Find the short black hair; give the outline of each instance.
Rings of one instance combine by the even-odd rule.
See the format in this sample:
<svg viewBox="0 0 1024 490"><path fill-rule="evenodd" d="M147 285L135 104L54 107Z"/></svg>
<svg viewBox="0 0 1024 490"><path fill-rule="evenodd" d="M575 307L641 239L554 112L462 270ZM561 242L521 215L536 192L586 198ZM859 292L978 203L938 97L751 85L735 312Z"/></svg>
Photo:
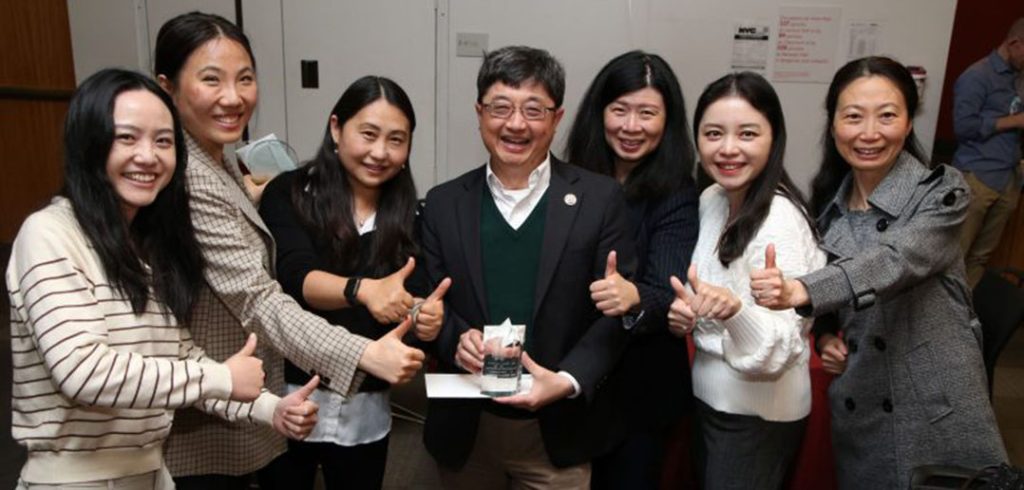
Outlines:
<svg viewBox="0 0 1024 490"><path fill-rule="evenodd" d="M546 50L524 46L508 46L488 53L485 57L477 77L478 103L482 103L484 96L491 86L500 82L512 87L517 87L526 82L533 81L540 84L554 101L556 107L562 107L565 89L565 72L563 66Z"/></svg>

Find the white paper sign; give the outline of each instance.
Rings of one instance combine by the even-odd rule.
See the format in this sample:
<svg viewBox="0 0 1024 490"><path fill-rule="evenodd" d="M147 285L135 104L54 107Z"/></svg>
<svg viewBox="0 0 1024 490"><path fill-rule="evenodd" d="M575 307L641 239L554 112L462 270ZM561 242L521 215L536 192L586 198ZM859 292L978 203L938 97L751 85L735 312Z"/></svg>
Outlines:
<svg viewBox="0 0 1024 490"><path fill-rule="evenodd" d="M752 71L764 75L767 67L769 49L770 25L750 22L735 23L733 34L733 48L730 66L732 71Z"/></svg>
<svg viewBox="0 0 1024 490"><path fill-rule="evenodd" d="M480 375L471 374L439 374L429 373L425 375L427 398L491 398L481 393ZM524 373L520 379L519 388L519 393L524 393L529 391L532 385L532 375Z"/></svg>

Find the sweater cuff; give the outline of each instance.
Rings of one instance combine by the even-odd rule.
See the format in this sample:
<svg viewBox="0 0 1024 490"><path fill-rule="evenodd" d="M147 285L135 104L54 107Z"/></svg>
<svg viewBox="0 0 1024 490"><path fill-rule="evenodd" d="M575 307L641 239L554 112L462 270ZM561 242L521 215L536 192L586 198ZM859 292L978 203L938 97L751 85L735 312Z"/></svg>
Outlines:
<svg viewBox="0 0 1024 490"><path fill-rule="evenodd" d="M221 363L213 362L200 362L203 377L201 390L203 399L214 399L229 400L233 387L230 371L227 366Z"/></svg>
<svg viewBox="0 0 1024 490"><path fill-rule="evenodd" d="M268 391L263 391L257 399L253 403L253 407L250 416L250 422L269 427L273 427L273 420L275 409L281 398Z"/></svg>
<svg viewBox="0 0 1024 490"><path fill-rule="evenodd" d="M728 332L733 344L738 351L747 354L756 352L762 341L762 336L759 332L763 329L755 317L749 306L741 302L740 310L730 318L722 320L722 324Z"/></svg>

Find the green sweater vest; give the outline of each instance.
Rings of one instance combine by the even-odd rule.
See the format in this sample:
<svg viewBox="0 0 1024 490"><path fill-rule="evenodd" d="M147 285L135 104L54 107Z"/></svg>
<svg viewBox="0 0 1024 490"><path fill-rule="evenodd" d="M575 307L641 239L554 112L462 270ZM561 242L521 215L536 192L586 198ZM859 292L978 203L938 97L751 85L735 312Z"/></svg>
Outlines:
<svg viewBox="0 0 1024 490"><path fill-rule="evenodd" d="M524 223L517 229L513 229L500 213L489 191L485 186L481 216L481 244L484 282L490 322L499 324L509 317L513 324L526 324L525 350L529 352L531 347L534 300L546 219L547 193L544 194Z"/></svg>

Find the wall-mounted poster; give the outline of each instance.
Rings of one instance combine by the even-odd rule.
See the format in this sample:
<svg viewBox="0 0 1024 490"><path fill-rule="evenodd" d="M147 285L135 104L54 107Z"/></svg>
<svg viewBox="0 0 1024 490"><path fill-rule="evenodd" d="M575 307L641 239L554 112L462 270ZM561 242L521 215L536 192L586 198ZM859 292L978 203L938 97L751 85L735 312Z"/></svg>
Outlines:
<svg viewBox="0 0 1024 490"><path fill-rule="evenodd" d="M732 71L752 71L764 75L766 71L769 51L770 25L761 23L739 22L734 25L732 58L730 66Z"/></svg>
<svg viewBox="0 0 1024 490"><path fill-rule="evenodd" d="M842 9L838 7L779 7L779 23L774 66L773 82L829 83L833 75Z"/></svg>
<svg viewBox="0 0 1024 490"><path fill-rule="evenodd" d="M869 21L854 21L849 23L849 45L847 55L847 61L879 54L880 47L879 40L881 34L882 26L881 22Z"/></svg>

